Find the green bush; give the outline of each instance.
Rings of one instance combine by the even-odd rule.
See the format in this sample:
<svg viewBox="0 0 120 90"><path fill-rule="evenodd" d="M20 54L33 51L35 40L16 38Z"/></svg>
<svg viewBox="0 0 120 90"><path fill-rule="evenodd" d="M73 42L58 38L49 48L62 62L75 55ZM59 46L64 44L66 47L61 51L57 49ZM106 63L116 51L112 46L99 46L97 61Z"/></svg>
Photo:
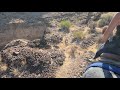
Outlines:
<svg viewBox="0 0 120 90"><path fill-rule="evenodd" d="M102 14L100 20L98 20L98 27L102 27L108 25L110 22L114 14L115 13L104 13L106 14Z"/></svg>
<svg viewBox="0 0 120 90"><path fill-rule="evenodd" d="M70 21L66 20L64 20L60 22L60 27L63 28L68 28L68 30L71 26L72 25Z"/></svg>

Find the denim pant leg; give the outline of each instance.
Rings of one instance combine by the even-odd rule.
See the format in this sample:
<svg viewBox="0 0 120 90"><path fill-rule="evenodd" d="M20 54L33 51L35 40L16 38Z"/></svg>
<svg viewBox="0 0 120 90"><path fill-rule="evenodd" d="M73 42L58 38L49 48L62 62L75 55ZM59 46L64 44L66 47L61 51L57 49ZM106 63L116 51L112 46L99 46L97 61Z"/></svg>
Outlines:
<svg viewBox="0 0 120 90"><path fill-rule="evenodd" d="M90 67L90 68L86 70L87 71L83 74L83 78L120 78L120 75L116 74L113 72L103 69L99 67Z"/></svg>

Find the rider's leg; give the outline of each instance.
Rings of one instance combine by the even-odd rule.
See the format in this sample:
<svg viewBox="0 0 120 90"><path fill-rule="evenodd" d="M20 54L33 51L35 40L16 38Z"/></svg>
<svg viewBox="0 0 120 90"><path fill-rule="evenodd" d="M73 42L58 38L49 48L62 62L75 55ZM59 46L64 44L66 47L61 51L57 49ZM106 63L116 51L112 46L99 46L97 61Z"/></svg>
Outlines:
<svg viewBox="0 0 120 90"><path fill-rule="evenodd" d="M90 68L86 70L87 71L83 74L83 78L120 78L120 76L116 74L113 72L103 69L99 67L90 67Z"/></svg>

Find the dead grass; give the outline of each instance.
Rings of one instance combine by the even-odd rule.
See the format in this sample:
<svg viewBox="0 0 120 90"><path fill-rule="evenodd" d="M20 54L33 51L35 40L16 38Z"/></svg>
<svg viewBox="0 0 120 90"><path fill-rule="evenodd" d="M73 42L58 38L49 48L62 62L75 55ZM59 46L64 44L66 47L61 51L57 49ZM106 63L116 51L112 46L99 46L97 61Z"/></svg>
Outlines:
<svg viewBox="0 0 120 90"><path fill-rule="evenodd" d="M91 28L85 27L83 30L81 29L73 32L73 37L79 39L83 39L87 37L88 34L89 36L89 32L90 30L89 29Z"/></svg>
<svg viewBox="0 0 120 90"><path fill-rule="evenodd" d="M20 73L18 69L13 69L12 72L15 76L20 75L21 71Z"/></svg>
<svg viewBox="0 0 120 90"><path fill-rule="evenodd" d="M97 26L96 31L96 32L102 34L102 28L98 28Z"/></svg>
<svg viewBox="0 0 120 90"><path fill-rule="evenodd" d="M0 63L0 71L6 71L8 67L6 66L8 65L4 64Z"/></svg>
<svg viewBox="0 0 120 90"><path fill-rule="evenodd" d="M86 51L91 51L95 53L96 53L98 44L94 44L86 49L88 50Z"/></svg>
<svg viewBox="0 0 120 90"><path fill-rule="evenodd" d="M73 25L70 27L70 31L73 32L80 29L81 28L75 25Z"/></svg>

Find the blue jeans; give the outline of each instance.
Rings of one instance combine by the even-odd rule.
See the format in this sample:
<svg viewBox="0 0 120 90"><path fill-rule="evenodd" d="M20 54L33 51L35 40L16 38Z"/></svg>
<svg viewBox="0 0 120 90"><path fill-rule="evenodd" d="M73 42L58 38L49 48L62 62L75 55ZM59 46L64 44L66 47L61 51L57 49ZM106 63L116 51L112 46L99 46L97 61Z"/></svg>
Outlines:
<svg viewBox="0 0 120 90"><path fill-rule="evenodd" d="M120 74L119 76L118 74L113 72L115 69L111 71L110 69L103 67L104 65L105 65L104 63L102 64L98 64L97 63L97 67L90 67L87 69L83 75L83 78L120 78ZM119 68L115 67L118 71L120 71ZM105 67L108 67L109 66L110 68L110 64L106 64L108 66ZM98 67L98 65L103 65L102 66L101 68L101 66ZM95 64L94 63L94 65L95 65ZM112 68L113 68L113 67L112 66Z"/></svg>

